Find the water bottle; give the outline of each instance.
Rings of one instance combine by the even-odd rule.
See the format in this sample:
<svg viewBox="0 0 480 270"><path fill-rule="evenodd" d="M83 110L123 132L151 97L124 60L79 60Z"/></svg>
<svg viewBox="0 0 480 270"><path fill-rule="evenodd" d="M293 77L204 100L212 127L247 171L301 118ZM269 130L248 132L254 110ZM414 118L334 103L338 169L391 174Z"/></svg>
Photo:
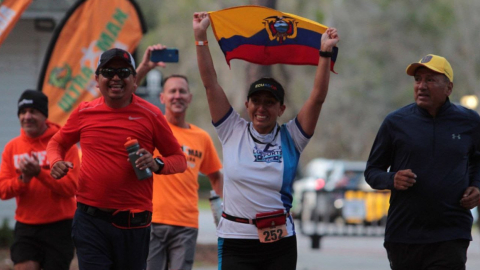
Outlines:
<svg viewBox="0 0 480 270"><path fill-rule="evenodd" d="M209 199L211 208L213 215L214 221L216 225L217 226L218 226L222 213L222 203L221 199L216 193L214 190L211 190L210 193L210 197Z"/></svg>
<svg viewBox="0 0 480 270"><path fill-rule="evenodd" d="M137 140L130 137L129 138L128 136L127 141L124 145L128 153L129 160L132 165L136 175L139 180L142 180L147 178L152 177L152 173L149 167L143 170L137 168L135 163L138 158L142 156L141 154L137 155L137 151L141 148L140 147Z"/></svg>

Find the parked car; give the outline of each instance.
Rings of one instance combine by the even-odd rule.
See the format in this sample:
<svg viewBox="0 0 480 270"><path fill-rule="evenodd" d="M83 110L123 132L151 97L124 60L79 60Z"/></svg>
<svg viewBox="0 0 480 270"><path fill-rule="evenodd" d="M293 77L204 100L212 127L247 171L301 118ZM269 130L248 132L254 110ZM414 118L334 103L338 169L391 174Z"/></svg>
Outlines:
<svg viewBox="0 0 480 270"><path fill-rule="evenodd" d="M350 224L383 222L388 211L389 191L377 191L372 189L366 182L364 176L364 171L367 163L363 161L355 161L335 160L319 158L313 160L306 165L304 172L305 177L294 182L294 205L291 211L294 217L304 220L316 220L328 222L340 222Z"/></svg>
<svg viewBox="0 0 480 270"><path fill-rule="evenodd" d="M317 191L324 190L327 183L327 180L334 171L339 170L339 164L337 160L318 158L308 162L303 171L304 177L294 182L293 186L294 192L294 203L291 212L294 218L302 219L302 217L308 220L312 218L314 213L313 211L316 204L317 197L316 194ZM322 208L316 211L324 212L319 216L323 217L326 212L332 212L333 209L328 209L331 205L325 201L318 204L320 204ZM318 199L324 199L323 197Z"/></svg>

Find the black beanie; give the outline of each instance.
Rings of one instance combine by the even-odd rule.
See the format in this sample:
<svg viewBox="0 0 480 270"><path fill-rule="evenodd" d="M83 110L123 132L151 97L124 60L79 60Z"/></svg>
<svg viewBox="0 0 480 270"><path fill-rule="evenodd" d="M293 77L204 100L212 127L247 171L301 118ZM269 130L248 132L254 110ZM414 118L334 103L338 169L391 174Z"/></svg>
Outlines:
<svg viewBox="0 0 480 270"><path fill-rule="evenodd" d="M48 98L43 92L34 90L25 90L20 97L18 103L18 110L17 115L21 114L20 113L20 110L24 108L35 108L48 118Z"/></svg>

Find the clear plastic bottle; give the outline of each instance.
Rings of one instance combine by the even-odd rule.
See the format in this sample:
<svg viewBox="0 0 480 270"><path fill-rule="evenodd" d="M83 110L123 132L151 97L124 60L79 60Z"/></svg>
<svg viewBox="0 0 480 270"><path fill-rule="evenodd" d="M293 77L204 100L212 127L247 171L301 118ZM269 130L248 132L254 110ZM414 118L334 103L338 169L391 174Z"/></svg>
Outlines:
<svg viewBox="0 0 480 270"><path fill-rule="evenodd" d="M152 177L152 173L149 167L143 170L137 168L135 163L138 158L142 156L141 154L139 155L136 154L140 147L138 142L139 141L128 136L127 141L124 145L128 153L129 160L133 167L135 171L136 175L139 180L142 180L147 178Z"/></svg>
<svg viewBox="0 0 480 270"><path fill-rule="evenodd" d="M222 212L222 201L220 197L218 196L214 190L210 190L210 197L209 199L212 212L215 224L216 224L217 227L221 218Z"/></svg>

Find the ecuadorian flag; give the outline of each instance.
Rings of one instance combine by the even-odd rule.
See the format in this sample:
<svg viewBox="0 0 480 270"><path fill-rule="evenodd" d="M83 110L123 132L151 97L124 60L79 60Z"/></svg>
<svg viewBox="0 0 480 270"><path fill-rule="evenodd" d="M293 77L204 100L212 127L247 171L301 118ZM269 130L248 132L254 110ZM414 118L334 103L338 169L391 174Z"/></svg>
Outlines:
<svg viewBox="0 0 480 270"><path fill-rule="evenodd" d="M308 19L295 15L260 6L240 6L212 12L209 12L210 19L215 36L225 56L228 66L231 59L241 59L253 63L265 65L277 64L310 65L317 65L319 60L319 53L321 36L328 27ZM331 68L332 72L338 53L338 48L334 47Z"/></svg>

